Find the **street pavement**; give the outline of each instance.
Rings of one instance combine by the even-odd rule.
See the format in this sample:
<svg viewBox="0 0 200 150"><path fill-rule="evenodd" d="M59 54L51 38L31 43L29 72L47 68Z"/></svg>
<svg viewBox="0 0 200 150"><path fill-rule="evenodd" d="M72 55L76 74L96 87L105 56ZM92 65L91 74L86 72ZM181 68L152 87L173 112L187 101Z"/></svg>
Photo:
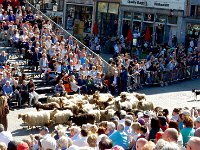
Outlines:
<svg viewBox="0 0 200 150"><path fill-rule="evenodd" d="M147 100L153 101L155 104L155 106L160 106L160 107L169 109L171 114L172 109L176 107L190 107L188 108L195 107L200 107L200 95L198 98L199 101L194 101L194 94L190 91L193 89L199 89L200 91L200 79L197 79L189 81L185 81L170 85L162 87L147 87L141 90L136 91L138 92L145 93L147 96ZM14 139L18 141L22 139L27 138L30 134L34 134L39 133L39 129L27 130L25 126L24 130L22 124L23 123L21 119L18 119L18 114L23 113L25 113L29 111L37 111L33 108L25 108L27 109L23 109L12 111L10 112L8 116L8 130L12 132Z"/></svg>

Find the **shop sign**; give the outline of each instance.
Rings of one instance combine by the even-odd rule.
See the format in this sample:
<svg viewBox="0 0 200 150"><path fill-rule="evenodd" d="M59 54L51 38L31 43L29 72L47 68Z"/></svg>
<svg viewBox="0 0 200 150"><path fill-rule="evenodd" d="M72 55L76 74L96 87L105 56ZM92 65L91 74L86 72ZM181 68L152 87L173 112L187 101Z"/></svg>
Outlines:
<svg viewBox="0 0 200 150"><path fill-rule="evenodd" d="M164 0L122 0L122 5L129 5L136 6L151 7L155 8L170 9L180 10L184 10L185 6L185 0L166 0L168 1Z"/></svg>

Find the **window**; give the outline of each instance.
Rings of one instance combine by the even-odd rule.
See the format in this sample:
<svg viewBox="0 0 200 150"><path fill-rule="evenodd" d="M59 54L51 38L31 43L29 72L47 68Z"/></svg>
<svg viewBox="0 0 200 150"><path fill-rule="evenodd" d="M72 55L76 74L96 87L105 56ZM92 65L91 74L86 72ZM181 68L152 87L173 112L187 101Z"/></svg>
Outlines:
<svg viewBox="0 0 200 150"><path fill-rule="evenodd" d="M141 20L142 16L142 14L140 13L134 13L134 19L137 20Z"/></svg>
<svg viewBox="0 0 200 150"><path fill-rule="evenodd" d="M119 4L117 3L109 3L109 8L108 12L114 14L118 14Z"/></svg>
<svg viewBox="0 0 200 150"><path fill-rule="evenodd" d="M108 3L104 2L99 2L98 5L98 11L103 13L107 13L108 5Z"/></svg>
<svg viewBox="0 0 200 150"><path fill-rule="evenodd" d="M168 23L171 24L177 24L177 17L175 16L168 16Z"/></svg>
<svg viewBox="0 0 200 150"><path fill-rule="evenodd" d="M157 14L156 21L156 22L165 23L166 21L166 16L161 14Z"/></svg>
<svg viewBox="0 0 200 150"><path fill-rule="evenodd" d="M125 10L124 15L124 17L122 18L127 19L131 19L131 13L130 12L126 12Z"/></svg>
<svg viewBox="0 0 200 150"><path fill-rule="evenodd" d="M200 6L197 6L196 15L198 17L200 17Z"/></svg>
<svg viewBox="0 0 200 150"><path fill-rule="evenodd" d="M149 21L153 22L154 20L154 14L145 14L144 17L144 21Z"/></svg>
<svg viewBox="0 0 200 150"><path fill-rule="evenodd" d="M190 16L195 16L195 5L191 5Z"/></svg>

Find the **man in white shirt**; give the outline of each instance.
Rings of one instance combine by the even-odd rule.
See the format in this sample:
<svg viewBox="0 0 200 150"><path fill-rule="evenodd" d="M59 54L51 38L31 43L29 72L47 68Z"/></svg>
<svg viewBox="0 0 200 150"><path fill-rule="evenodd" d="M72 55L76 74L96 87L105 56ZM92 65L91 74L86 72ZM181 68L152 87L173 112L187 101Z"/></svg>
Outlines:
<svg viewBox="0 0 200 150"><path fill-rule="evenodd" d="M0 142L2 142L6 144L8 147L8 143L13 140L12 134L8 131L4 131L4 127L1 123L0 125Z"/></svg>
<svg viewBox="0 0 200 150"><path fill-rule="evenodd" d="M79 147L84 147L89 146L87 142L88 132L87 130L83 129L81 131L81 135L80 139L79 139L75 141L73 141L73 145L75 145Z"/></svg>

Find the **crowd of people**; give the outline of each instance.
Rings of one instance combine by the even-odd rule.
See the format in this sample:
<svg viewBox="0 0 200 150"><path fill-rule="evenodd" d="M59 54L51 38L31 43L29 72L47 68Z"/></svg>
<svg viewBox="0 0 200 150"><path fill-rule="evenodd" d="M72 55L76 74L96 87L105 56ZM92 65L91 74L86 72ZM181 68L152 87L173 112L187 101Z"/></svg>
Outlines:
<svg viewBox="0 0 200 150"><path fill-rule="evenodd" d="M98 150L96 149L103 150L109 149L114 150L199 150L200 142L200 109L194 108L190 110L187 108L182 109L178 108L175 108L170 116L168 109L157 108L157 110L153 111L136 111L131 113L121 110L119 114L115 114L110 121L103 121L98 124L83 124L81 127L77 126L73 126L69 127L60 124L55 127L53 132L49 131L48 127L42 127L38 134L32 135L27 136L24 140L18 142L14 141L11 133L7 131L3 124L0 124L0 149L3 150L69 150L87 150L91 149ZM6 106L6 101L4 101L4 105ZM6 107L1 107L0 110L1 110Z"/></svg>

